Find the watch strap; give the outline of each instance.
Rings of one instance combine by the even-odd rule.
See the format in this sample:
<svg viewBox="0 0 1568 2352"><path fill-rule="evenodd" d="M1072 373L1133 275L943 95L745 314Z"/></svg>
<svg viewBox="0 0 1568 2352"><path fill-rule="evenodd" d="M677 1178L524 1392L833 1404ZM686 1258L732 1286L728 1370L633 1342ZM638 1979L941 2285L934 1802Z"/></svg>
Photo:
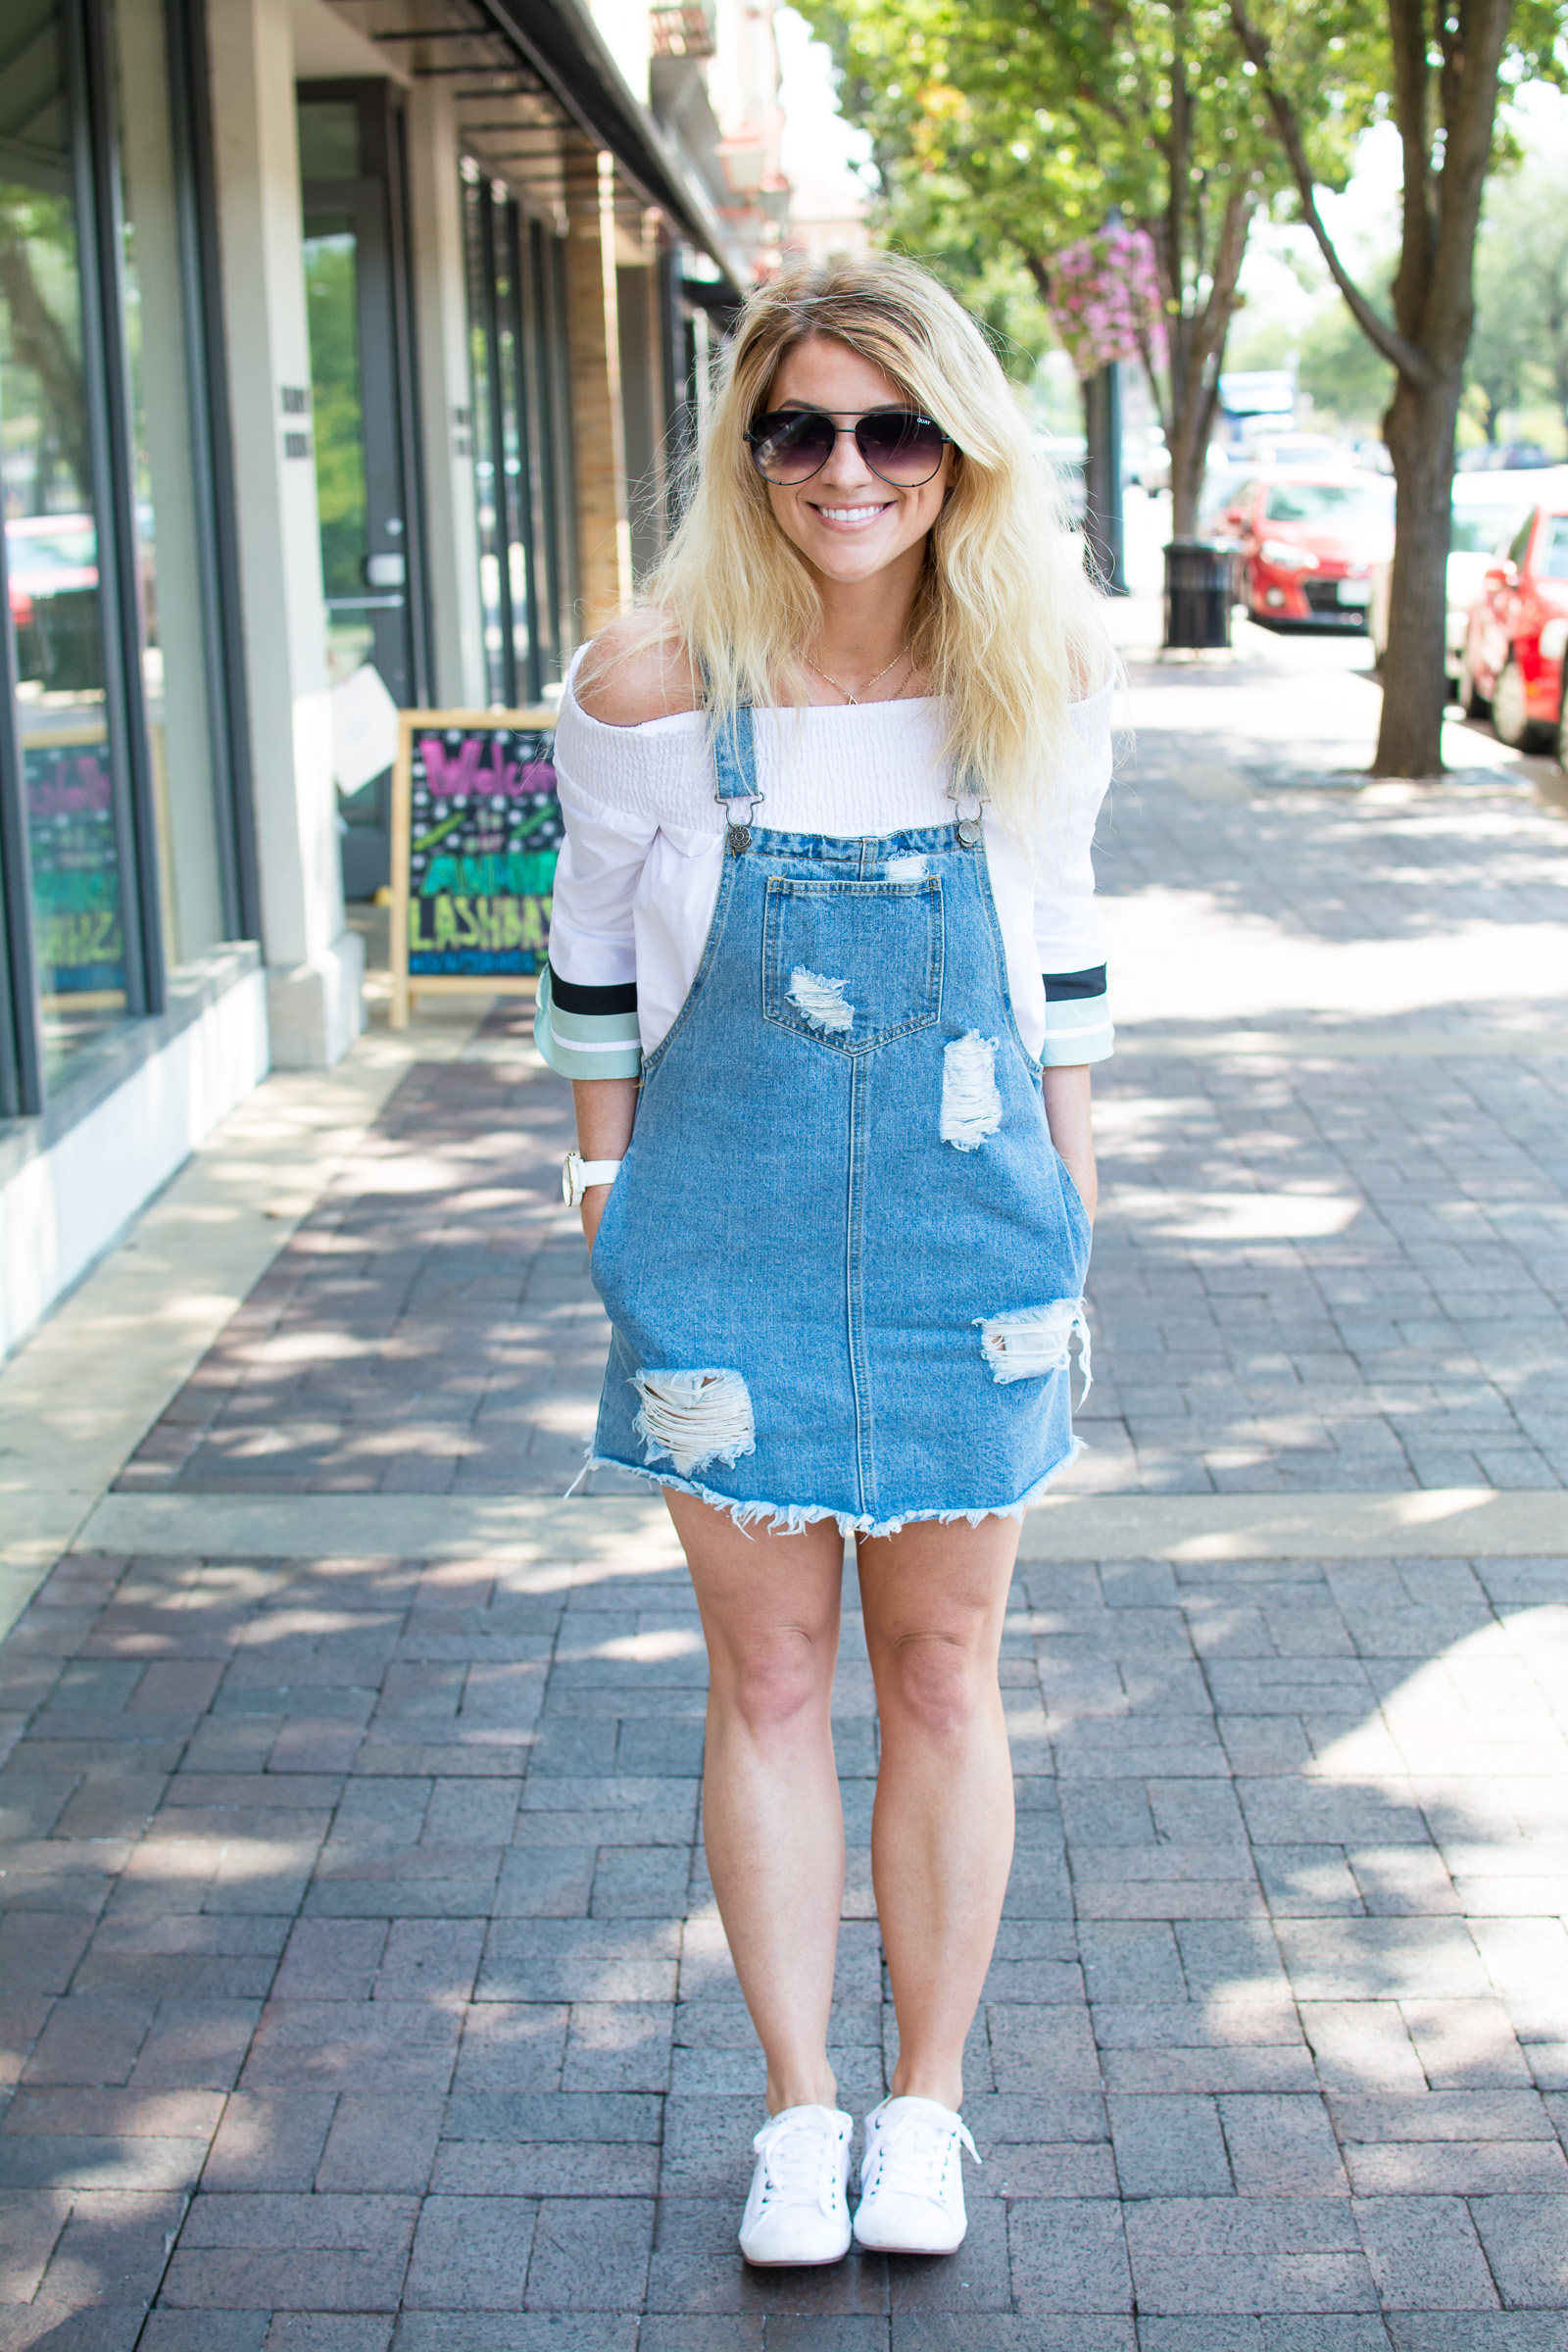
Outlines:
<svg viewBox="0 0 1568 2352"><path fill-rule="evenodd" d="M585 1160L573 1150L567 1153L564 1169L563 1195L567 1206L579 1207L587 1190L594 1186L612 1183L622 1163L619 1159Z"/></svg>

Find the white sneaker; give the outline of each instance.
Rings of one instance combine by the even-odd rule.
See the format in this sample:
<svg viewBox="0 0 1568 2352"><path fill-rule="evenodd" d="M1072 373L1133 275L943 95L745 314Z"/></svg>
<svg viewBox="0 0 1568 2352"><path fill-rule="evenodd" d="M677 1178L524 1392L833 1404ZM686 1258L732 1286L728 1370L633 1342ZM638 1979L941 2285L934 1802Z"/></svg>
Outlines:
<svg viewBox="0 0 1568 2352"><path fill-rule="evenodd" d="M888 2098L867 2117L860 2176L862 2194L854 2222L854 2236L863 2248L886 2253L948 2254L959 2247L967 2228L961 2178L960 2144L979 2161L972 2137L958 2115L931 2100L910 2095Z"/></svg>
<svg viewBox="0 0 1568 2352"><path fill-rule="evenodd" d="M758 2160L740 2230L740 2247L747 2262L760 2267L815 2266L836 2263L847 2254L852 2238L847 2197L853 2119L848 2113L818 2105L799 2105L775 2114L753 2140Z"/></svg>

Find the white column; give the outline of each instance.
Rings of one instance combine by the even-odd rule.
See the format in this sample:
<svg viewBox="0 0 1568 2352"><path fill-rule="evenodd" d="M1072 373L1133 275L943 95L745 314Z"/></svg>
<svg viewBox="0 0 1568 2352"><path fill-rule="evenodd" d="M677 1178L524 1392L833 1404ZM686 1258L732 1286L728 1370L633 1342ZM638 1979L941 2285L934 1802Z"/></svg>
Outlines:
<svg viewBox="0 0 1568 2352"><path fill-rule="evenodd" d="M436 699L447 707L479 709L486 701L472 453L473 439L459 147L450 89L446 82L418 81L408 99L410 220L421 413L419 424L425 461L425 549Z"/></svg>
<svg viewBox="0 0 1568 2352"><path fill-rule="evenodd" d="M338 1059L362 1026L363 946L345 924L325 654L325 620L308 388L311 382L295 106L294 43L289 0L210 0L214 122L247 672L270 1015L274 1061L283 1066L324 1066Z"/></svg>

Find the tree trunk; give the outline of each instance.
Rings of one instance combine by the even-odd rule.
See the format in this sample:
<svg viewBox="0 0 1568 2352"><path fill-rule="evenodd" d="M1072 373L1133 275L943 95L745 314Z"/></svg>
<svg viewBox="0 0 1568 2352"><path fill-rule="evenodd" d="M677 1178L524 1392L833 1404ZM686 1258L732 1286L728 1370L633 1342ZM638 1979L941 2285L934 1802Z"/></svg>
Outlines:
<svg viewBox="0 0 1568 2352"><path fill-rule="evenodd" d="M1311 166L1295 107L1274 78L1269 43L1250 20L1244 0L1229 0L1238 36L1257 74L1296 177L1303 214L1336 283L1371 343L1397 370L1396 393L1384 426L1396 472L1397 540L1392 580L1384 698L1373 775L1414 777L1440 775L1448 549L1454 440L1463 368L1474 319L1473 264L1485 181L1493 148L1500 64L1514 0L1457 0L1456 14L1441 7L1430 23L1424 0L1387 0L1396 122L1403 150L1400 261L1395 283L1395 325L1383 319L1349 276L1317 209ZM1442 116L1442 166L1433 168L1435 115Z"/></svg>
<svg viewBox="0 0 1568 2352"><path fill-rule="evenodd" d="M1371 772L1377 776L1434 778L1442 773L1442 725L1446 702L1446 563L1449 547L1454 439L1462 377L1456 369L1423 392L1399 378L1383 428L1396 467L1396 537L1380 731Z"/></svg>
<svg viewBox="0 0 1568 2352"><path fill-rule="evenodd" d="M1246 181L1228 190L1205 293L1200 308L1195 295L1190 314L1171 261L1177 243L1171 220L1151 223L1168 302L1180 306L1169 315L1169 399L1162 411L1170 459L1173 538L1182 539L1196 535L1206 455L1218 403L1218 379L1255 198Z"/></svg>
<svg viewBox="0 0 1568 2352"><path fill-rule="evenodd" d="M1205 462L1217 402L1217 368L1212 382L1198 385L1195 395L1174 412L1169 442L1172 503L1172 537L1177 540L1196 537Z"/></svg>

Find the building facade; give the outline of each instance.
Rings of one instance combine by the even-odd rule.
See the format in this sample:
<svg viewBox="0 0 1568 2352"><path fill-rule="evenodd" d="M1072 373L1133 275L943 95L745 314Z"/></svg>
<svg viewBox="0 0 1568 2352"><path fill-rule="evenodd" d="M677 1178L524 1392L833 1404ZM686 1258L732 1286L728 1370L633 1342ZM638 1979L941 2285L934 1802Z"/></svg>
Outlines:
<svg viewBox="0 0 1568 2352"><path fill-rule="evenodd" d="M748 282L775 262L785 226L771 16L740 0L10 0L0 20L0 1353L15 1344L269 1067L329 1065L361 1029L363 945L346 909L387 881L389 742L395 707L534 707L557 694L574 646L622 604L660 550L710 358Z"/></svg>

